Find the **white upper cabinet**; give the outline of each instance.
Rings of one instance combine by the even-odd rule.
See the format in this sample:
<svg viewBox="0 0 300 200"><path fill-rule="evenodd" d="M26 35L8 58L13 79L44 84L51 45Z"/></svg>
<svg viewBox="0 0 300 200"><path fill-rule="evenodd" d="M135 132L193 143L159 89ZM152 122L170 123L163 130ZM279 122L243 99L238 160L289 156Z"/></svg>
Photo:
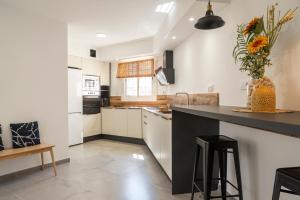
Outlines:
<svg viewBox="0 0 300 200"><path fill-rule="evenodd" d="M82 58L77 56L73 56L69 55L68 58L68 66L72 67L81 68L82 68Z"/></svg>
<svg viewBox="0 0 300 200"><path fill-rule="evenodd" d="M84 58L76 56L69 55L68 58L68 65L72 67L82 68L83 70L83 74L90 75L100 76L100 81L101 85L109 85L110 76L110 72L109 63L100 61L94 58Z"/></svg>
<svg viewBox="0 0 300 200"><path fill-rule="evenodd" d="M100 63L98 60L94 59L92 59L82 58L82 63L83 73L86 75L90 75L101 76Z"/></svg>
<svg viewBox="0 0 300 200"><path fill-rule="evenodd" d="M101 62L100 65L100 71L101 85L110 85L109 80L110 82L110 72L109 63L105 62Z"/></svg>

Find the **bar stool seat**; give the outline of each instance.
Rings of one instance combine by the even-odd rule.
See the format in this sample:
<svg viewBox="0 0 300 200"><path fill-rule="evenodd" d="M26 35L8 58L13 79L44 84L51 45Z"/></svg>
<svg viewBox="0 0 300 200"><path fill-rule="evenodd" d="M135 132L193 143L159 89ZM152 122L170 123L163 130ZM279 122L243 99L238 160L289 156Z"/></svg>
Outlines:
<svg viewBox="0 0 300 200"><path fill-rule="evenodd" d="M218 198L225 200L229 197L239 197L240 200L243 200L242 189L242 185L240 167L238 147L238 142L233 139L223 135L211 135L207 136L202 136L196 137L197 148L195 157L194 172L192 188L192 194L191 199L194 200L195 189L203 193L204 200L208 200ZM238 187L235 186L227 180L227 153L232 153L234 157L234 161L235 165L237 181ZM212 196L211 193L212 185L213 181L221 181L221 188L222 196ZM219 153L218 154L220 178L214 178L213 175L214 162L215 152ZM203 166L203 179L198 179L198 171L200 154L200 150L202 150ZM229 184L239 192L235 195L227 195L227 184ZM202 183L202 185L198 184Z"/></svg>
<svg viewBox="0 0 300 200"><path fill-rule="evenodd" d="M274 186L273 195L272 200L279 200L280 198L280 193L282 192L291 194L295 195L300 196L300 167L293 167L291 168L283 168L277 169L276 174ZM285 189L281 188L283 187L287 189Z"/></svg>

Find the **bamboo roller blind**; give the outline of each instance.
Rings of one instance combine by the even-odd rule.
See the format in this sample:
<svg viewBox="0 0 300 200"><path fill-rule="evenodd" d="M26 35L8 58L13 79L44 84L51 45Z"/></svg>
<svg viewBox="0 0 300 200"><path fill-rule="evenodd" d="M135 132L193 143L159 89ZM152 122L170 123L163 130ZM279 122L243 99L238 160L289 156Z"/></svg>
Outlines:
<svg viewBox="0 0 300 200"><path fill-rule="evenodd" d="M120 63L118 65L117 78L121 78L140 77L152 77L154 74L154 59L146 59L148 60L143 60L130 62Z"/></svg>

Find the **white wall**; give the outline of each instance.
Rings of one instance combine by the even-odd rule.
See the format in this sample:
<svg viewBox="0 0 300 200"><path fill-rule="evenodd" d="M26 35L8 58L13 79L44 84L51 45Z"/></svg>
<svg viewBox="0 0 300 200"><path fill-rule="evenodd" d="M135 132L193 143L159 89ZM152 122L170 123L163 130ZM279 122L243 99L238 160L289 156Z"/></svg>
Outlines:
<svg viewBox="0 0 300 200"><path fill-rule="evenodd" d="M240 126L222 122L220 128L221 133L238 140L239 144L239 148L241 167L243 190L245 200L267 200L272 199L272 195L276 169L283 167L291 167L300 166L300 161L299 157L300 149L300 139L282 135L266 131ZM229 156L230 161L228 166L229 172L229 180L236 184L235 168L234 168L232 156ZM300 196L289 195L282 193L280 199L285 200L298 200ZM232 194L237 193L232 188L228 187L228 191Z"/></svg>
<svg viewBox="0 0 300 200"><path fill-rule="evenodd" d="M137 40L119 44L114 45L100 48L97 49L97 57L99 60L106 61L110 61L135 57L152 55L153 53L153 38L144 38L146 39Z"/></svg>
<svg viewBox="0 0 300 200"><path fill-rule="evenodd" d="M232 56L232 51L236 43L236 28L237 24L246 23L254 17L265 14L267 5L278 2L282 13L289 8L294 8L300 5L300 0L279 0L275 1L271 0L254 0L250 1L240 0L232 0L222 11L217 14L223 17L226 22L225 26L219 29L207 31L195 30L193 34L174 50L174 58L176 78L175 80L176 84L171 86L160 88L160 93L164 92L172 94L179 91L185 91L190 93L207 92L209 85L215 85L215 91L220 93L220 105L246 106L246 91L240 91L241 82L248 79L246 73L239 72L239 65L234 63ZM300 152L300 140L296 138L284 136L269 132L235 125L221 122L220 133L238 139L240 149L241 169L243 177L244 200L262 200L271 199L275 173L275 169L280 167L299 166L300 161L297 157ZM300 31L300 14L299 10L296 19L285 28L280 36L272 54L273 62L273 66L267 70L267 75L274 80L277 88L278 107L297 110L300 110L300 83L299 79L300 69L300 39L299 35ZM234 180L235 176L233 172L234 167L230 161L229 179ZM281 199L290 200L300 198L283 194Z"/></svg>
<svg viewBox="0 0 300 200"><path fill-rule="evenodd" d="M0 49L0 89L1 93L0 104L0 122L3 127L3 135L4 143L6 148L11 147L11 133L9 128L9 124L15 122L25 122L37 120L39 122L41 139L42 142L56 145L55 152L56 160L60 160L69 158L68 144L67 97L67 25L62 23L47 19L41 16L36 16L19 11L5 6L0 3L0 22L1 26ZM1 175L40 165L40 155L35 155L29 157L0 162L0 175ZM46 159L49 161L48 154Z"/></svg>
<svg viewBox="0 0 300 200"><path fill-rule="evenodd" d="M246 91L240 91L241 82L248 79L245 73L239 72L239 65L236 65L232 57L232 51L236 42L236 28L237 24L247 22L255 16L259 16L265 13L267 5L276 2L271 0L256 0L250 1L236 0L232 0L230 4L221 12L217 14L222 16L226 22L225 26L219 29L207 31L195 30L195 32L179 46L174 50L174 59L176 74L175 85L169 87L164 89L169 93L174 93L178 91L197 92L207 92L209 85L215 85L215 91L220 93L220 103L223 105L245 105L246 99ZM300 30L300 13L292 23L288 25L279 39L272 54L273 56L273 63L272 70L268 70L267 74L275 81L277 87L278 99L278 106L286 108L300 109L300 105L297 100L300 98L300 82L297 81L300 70L299 66L300 62L299 56L300 50L300 38L298 37ZM278 2L282 11L299 6L299 0L292 0L288 1L280 0Z"/></svg>

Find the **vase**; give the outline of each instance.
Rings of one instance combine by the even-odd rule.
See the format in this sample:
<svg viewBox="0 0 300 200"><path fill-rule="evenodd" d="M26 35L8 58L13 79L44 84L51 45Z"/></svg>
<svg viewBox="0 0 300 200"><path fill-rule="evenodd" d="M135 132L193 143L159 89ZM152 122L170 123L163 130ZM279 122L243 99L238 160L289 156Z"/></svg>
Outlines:
<svg viewBox="0 0 300 200"><path fill-rule="evenodd" d="M275 87L272 81L268 78L267 77L263 77L263 78L257 80L253 87L253 89L251 99L251 110L254 112L275 112L276 110L276 94Z"/></svg>
<svg viewBox="0 0 300 200"><path fill-rule="evenodd" d="M259 80L257 79L250 79L252 80L248 81L247 88L247 108L251 109L251 107L252 95L255 83Z"/></svg>

